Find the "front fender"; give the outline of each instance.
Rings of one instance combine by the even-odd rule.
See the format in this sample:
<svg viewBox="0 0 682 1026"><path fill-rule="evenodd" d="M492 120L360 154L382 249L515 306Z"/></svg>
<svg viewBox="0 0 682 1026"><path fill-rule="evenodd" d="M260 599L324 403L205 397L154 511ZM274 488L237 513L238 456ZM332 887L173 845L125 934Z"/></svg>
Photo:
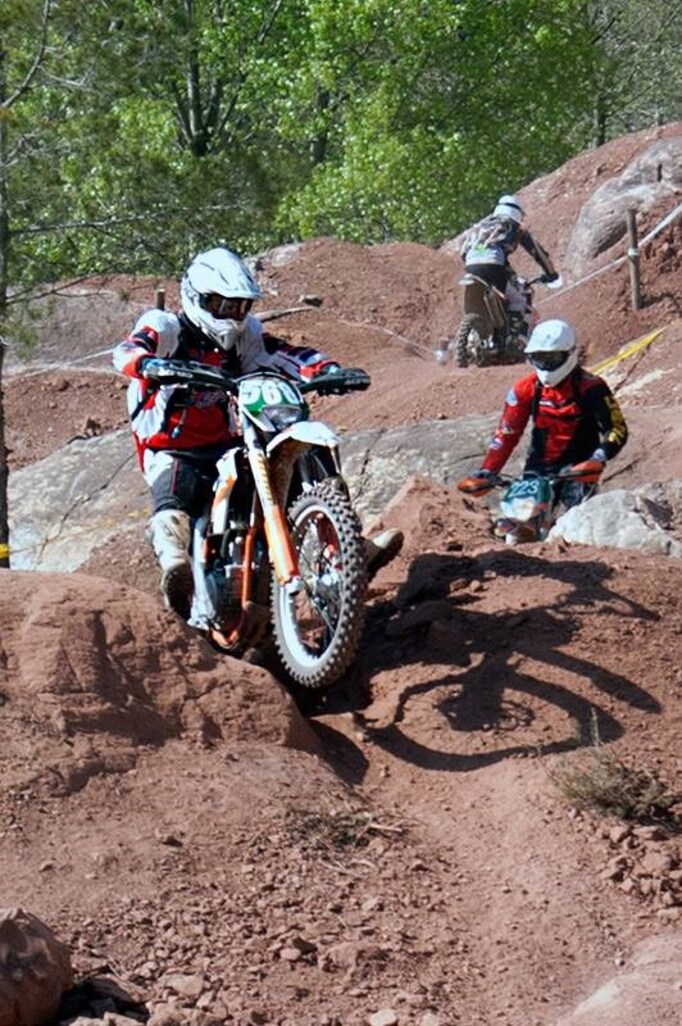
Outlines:
<svg viewBox="0 0 682 1026"><path fill-rule="evenodd" d="M319 446L331 449L339 448L340 442L339 436L326 425L318 421L298 421L283 431L268 443L266 450L268 457L272 456L279 447L288 442L294 442L303 448Z"/></svg>

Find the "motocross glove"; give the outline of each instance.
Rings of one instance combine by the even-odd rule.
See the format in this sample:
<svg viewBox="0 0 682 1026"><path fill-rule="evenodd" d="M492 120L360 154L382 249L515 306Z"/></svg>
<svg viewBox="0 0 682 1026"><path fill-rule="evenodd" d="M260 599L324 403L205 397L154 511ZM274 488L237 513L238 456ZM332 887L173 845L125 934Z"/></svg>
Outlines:
<svg viewBox="0 0 682 1026"><path fill-rule="evenodd" d="M136 367L137 373L143 378L149 380L155 380L162 376L165 370L167 373L169 369L165 360L151 356L143 356L138 361Z"/></svg>
<svg viewBox="0 0 682 1026"><path fill-rule="evenodd" d="M564 468L560 471L560 476L565 477L587 484L593 484L598 482L605 467L605 462L598 459L593 458Z"/></svg>
<svg viewBox="0 0 682 1026"><path fill-rule="evenodd" d="M338 373L341 369L340 365L334 361L320 360L313 364L299 368L299 374L303 380L310 381L321 375L325 375L329 373Z"/></svg>
<svg viewBox="0 0 682 1026"><path fill-rule="evenodd" d="M472 475L462 479L457 482L456 487L463 492L478 497L488 493L494 486L497 482L497 474L491 471L481 468Z"/></svg>

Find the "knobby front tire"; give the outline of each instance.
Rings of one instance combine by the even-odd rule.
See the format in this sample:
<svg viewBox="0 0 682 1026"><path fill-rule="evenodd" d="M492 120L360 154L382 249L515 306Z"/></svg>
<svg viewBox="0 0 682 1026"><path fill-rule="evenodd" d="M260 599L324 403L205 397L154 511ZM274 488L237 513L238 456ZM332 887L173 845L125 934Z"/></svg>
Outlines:
<svg viewBox="0 0 682 1026"><path fill-rule="evenodd" d="M366 553L359 520L347 495L331 481L317 483L290 506L287 516L298 559L303 588L295 595L272 579L272 614L275 645L284 671L293 682L309 688L324 688L337 681L353 662L360 644L364 625L367 582Z"/></svg>

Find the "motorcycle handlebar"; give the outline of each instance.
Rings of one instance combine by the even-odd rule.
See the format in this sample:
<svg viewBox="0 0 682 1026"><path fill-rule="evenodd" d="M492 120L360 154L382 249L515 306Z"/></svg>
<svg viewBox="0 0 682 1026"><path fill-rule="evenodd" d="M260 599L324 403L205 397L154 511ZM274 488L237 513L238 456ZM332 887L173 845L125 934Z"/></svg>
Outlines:
<svg viewBox="0 0 682 1026"><path fill-rule="evenodd" d="M236 384L234 379L219 368L193 361L185 361L150 357L144 360L140 370L141 376L148 380L156 381L162 384L190 384L194 387L221 388L230 393L236 393Z"/></svg>
<svg viewBox="0 0 682 1026"><path fill-rule="evenodd" d="M359 368L338 368L326 373L321 373L309 381L297 384L300 392L305 393L314 391L321 395L332 394L344 394L351 391L366 390L371 383L371 378L365 371Z"/></svg>
<svg viewBox="0 0 682 1026"><path fill-rule="evenodd" d="M576 480L582 480L584 476L584 472L571 473L567 470L562 473L550 473L546 474L532 473L521 475L521 479L545 478L551 484ZM501 488L509 486L515 481L520 479L518 475L499 474L494 477L487 479L490 488Z"/></svg>
<svg viewBox="0 0 682 1026"><path fill-rule="evenodd" d="M199 362L148 357L142 363L140 373L143 378L163 384L183 384L198 388L214 389L219 388L232 395L237 395L240 378L234 378L218 367L205 364ZM372 381L364 370L357 368L337 368L332 371L320 374L309 381L295 383L301 393L316 391L320 394L343 394L347 392L367 389ZM276 375L288 379L285 375Z"/></svg>

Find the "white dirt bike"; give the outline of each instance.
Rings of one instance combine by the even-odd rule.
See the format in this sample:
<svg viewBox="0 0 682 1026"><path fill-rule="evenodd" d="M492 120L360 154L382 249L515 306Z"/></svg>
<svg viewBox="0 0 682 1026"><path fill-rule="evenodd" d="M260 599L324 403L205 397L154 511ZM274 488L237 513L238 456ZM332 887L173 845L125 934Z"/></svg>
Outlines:
<svg viewBox="0 0 682 1026"><path fill-rule="evenodd" d="M268 370L233 378L217 368L187 361L162 360L146 367L152 380L223 393L226 410L236 430L235 442L217 462L212 501L193 525L192 556L194 595L189 623L219 649L237 657L257 645L273 642L286 678L308 688L325 688L340 678L356 656L364 626L367 571L362 530L341 471L338 436L325 424L310 419L304 393L337 394L368 388L371 378L360 369L339 369L302 384Z"/></svg>

